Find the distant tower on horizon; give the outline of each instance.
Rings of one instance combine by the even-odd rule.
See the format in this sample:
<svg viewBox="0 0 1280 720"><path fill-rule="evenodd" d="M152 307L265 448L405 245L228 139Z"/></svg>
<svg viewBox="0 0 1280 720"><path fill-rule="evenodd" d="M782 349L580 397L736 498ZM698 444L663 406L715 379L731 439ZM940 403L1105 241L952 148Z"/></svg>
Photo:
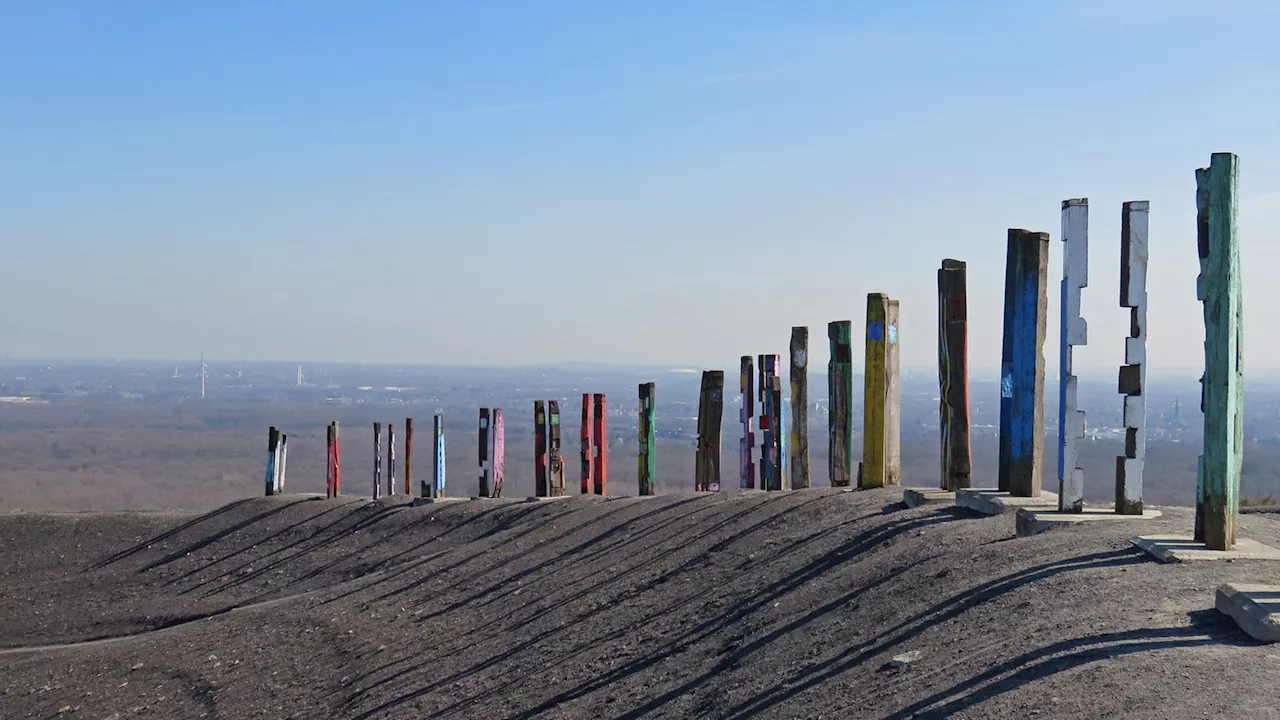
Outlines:
<svg viewBox="0 0 1280 720"><path fill-rule="evenodd" d="M206 384L207 366L204 361L204 356L202 351L201 356L201 376L200 374L201 382L200 389L201 391L200 396L203 401L205 399L206 391Z"/></svg>
<svg viewBox="0 0 1280 720"><path fill-rule="evenodd" d="M176 379L180 377L178 365L175 365L174 373L172 378Z"/></svg>
<svg viewBox="0 0 1280 720"><path fill-rule="evenodd" d="M1173 419L1175 424L1180 424L1180 398L1177 396L1175 396L1174 410L1173 415Z"/></svg>
<svg viewBox="0 0 1280 720"><path fill-rule="evenodd" d="M297 369L296 386L298 387L302 387L304 383L304 379L303 368L301 364L299 364Z"/></svg>

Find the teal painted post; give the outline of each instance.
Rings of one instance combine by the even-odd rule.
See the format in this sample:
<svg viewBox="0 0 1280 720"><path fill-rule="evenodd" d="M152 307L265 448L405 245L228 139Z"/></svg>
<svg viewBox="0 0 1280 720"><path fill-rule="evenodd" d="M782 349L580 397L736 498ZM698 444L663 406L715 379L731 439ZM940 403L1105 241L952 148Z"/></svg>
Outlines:
<svg viewBox="0 0 1280 720"><path fill-rule="evenodd" d="M1201 271L1197 281L1197 297L1203 304L1205 331L1205 370L1202 389L1204 420L1203 447L1198 466L1199 485L1202 489L1203 540L1210 550L1229 550L1235 546L1243 449L1243 363L1242 292L1237 231L1238 195L1238 157L1229 153L1213 153L1209 168L1197 170L1197 202L1206 201L1200 210L1206 213L1207 230L1198 249Z"/></svg>

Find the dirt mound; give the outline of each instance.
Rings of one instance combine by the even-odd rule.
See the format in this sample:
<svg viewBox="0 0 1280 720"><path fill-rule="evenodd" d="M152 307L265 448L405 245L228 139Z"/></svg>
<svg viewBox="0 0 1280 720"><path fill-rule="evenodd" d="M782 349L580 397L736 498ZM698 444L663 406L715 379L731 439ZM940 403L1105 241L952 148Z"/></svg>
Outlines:
<svg viewBox="0 0 1280 720"><path fill-rule="evenodd" d="M646 498L572 498L534 503L480 500L412 508L401 501L285 497L245 500L202 516L133 513L0 516L6 564L0 621L0 717L291 717L581 717L1071 717L1274 716L1280 691L1270 680L1275 656L1211 609L1214 587L1225 581L1280 582L1280 566L1260 561L1163 566L1136 552L1126 540L1134 532L1179 532L1191 527L1188 511L1170 508L1160 520L1064 529L1014 540L1012 517L982 518L951 509L904 509L898 491L682 494ZM1253 514L1242 519L1244 536L1280 544L1280 520ZM84 646L28 648L98 640Z"/></svg>

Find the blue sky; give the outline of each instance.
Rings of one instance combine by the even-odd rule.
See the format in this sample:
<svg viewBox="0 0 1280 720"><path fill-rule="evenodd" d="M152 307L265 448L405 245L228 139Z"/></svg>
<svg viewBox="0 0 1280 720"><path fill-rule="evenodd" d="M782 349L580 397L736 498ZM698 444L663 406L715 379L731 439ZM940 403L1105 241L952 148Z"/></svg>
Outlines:
<svg viewBox="0 0 1280 720"><path fill-rule="evenodd" d="M434 2L240 1L198 3L31 1L0 5L0 253L7 278L0 286L0 341L8 355L217 359L496 364L585 361L721 366L746 353L785 352L791 324L811 325L813 361L826 364L825 323L864 317L866 292L886 292L902 301L902 363L925 368L936 362L935 268L944 256L969 261L971 358L976 373L998 365L1005 230L1016 226L1053 233L1047 362L1056 365L1061 199L1091 198L1090 285L1083 293L1091 344L1076 351L1077 368L1111 372L1121 361L1128 314L1118 306L1119 220L1123 200L1151 200L1150 371L1195 370L1202 361L1201 306L1195 301L1194 172L1217 150L1240 154L1248 368L1274 371L1280 347L1268 290L1280 219L1279 4L1244 0L1216 8L1182 0L1077 0L1073 2L580 1Z"/></svg>

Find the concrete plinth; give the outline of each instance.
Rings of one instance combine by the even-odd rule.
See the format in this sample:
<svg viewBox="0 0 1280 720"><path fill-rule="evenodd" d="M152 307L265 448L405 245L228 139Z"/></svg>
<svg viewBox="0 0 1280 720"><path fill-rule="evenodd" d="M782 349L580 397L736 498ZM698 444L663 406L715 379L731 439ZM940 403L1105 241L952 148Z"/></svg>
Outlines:
<svg viewBox="0 0 1280 720"><path fill-rule="evenodd" d="M1056 509L1058 501L1056 493L1042 491L1040 497L1025 497L1013 496L1009 493L991 489L969 489L956 492L955 506L972 510L986 515L997 515L1008 512L1013 512L1021 508Z"/></svg>
<svg viewBox="0 0 1280 720"><path fill-rule="evenodd" d="M1216 609L1234 619L1241 629L1255 639L1270 643L1280 641L1280 586L1274 585L1239 583L1228 583L1217 588L1215 604Z"/></svg>
<svg viewBox="0 0 1280 720"><path fill-rule="evenodd" d="M950 505L955 503L956 493L937 489L905 488L903 492L903 502L910 507L919 507L925 505L937 505L941 504Z"/></svg>
<svg viewBox="0 0 1280 720"><path fill-rule="evenodd" d="M465 497L438 497L434 498L426 497L418 497L413 500L413 506L418 506L445 503L471 500Z"/></svg>
<svg viewBox="0 0 1280 720"><path fill-rule="evenodd" d="M1256 559L1263 560L1280 560L1280 550L1249 539L1238 539L1233 550L1221 551L1207 549L1203 542L1198 542L1189 536L1161 536L1133 537L1130 542L1164 562L1179 562Z"/></svg>
<svg viewBox="0 0 1280 720"><path fill-rule="evenodd" d="M564 500L572 496L566 495L560 496L529 496L523 501L529 503L547 501Z"/></svg>
<svg viewBox="0 0 1280 720"><path fill-rule="evenodd" d="M1053 510L1048 511L1031 508L1020 508L1016 514L1016 536L1025 537L1041 533L1053 528L1097 521L1101 522L1110 521L1139 520L1161 517L1162 512L1154 509L1145 509L1142 515L1124 515L1116 513L1113 509L1103 508L1086 508L1082 513L1064 513Z"/></svg>

